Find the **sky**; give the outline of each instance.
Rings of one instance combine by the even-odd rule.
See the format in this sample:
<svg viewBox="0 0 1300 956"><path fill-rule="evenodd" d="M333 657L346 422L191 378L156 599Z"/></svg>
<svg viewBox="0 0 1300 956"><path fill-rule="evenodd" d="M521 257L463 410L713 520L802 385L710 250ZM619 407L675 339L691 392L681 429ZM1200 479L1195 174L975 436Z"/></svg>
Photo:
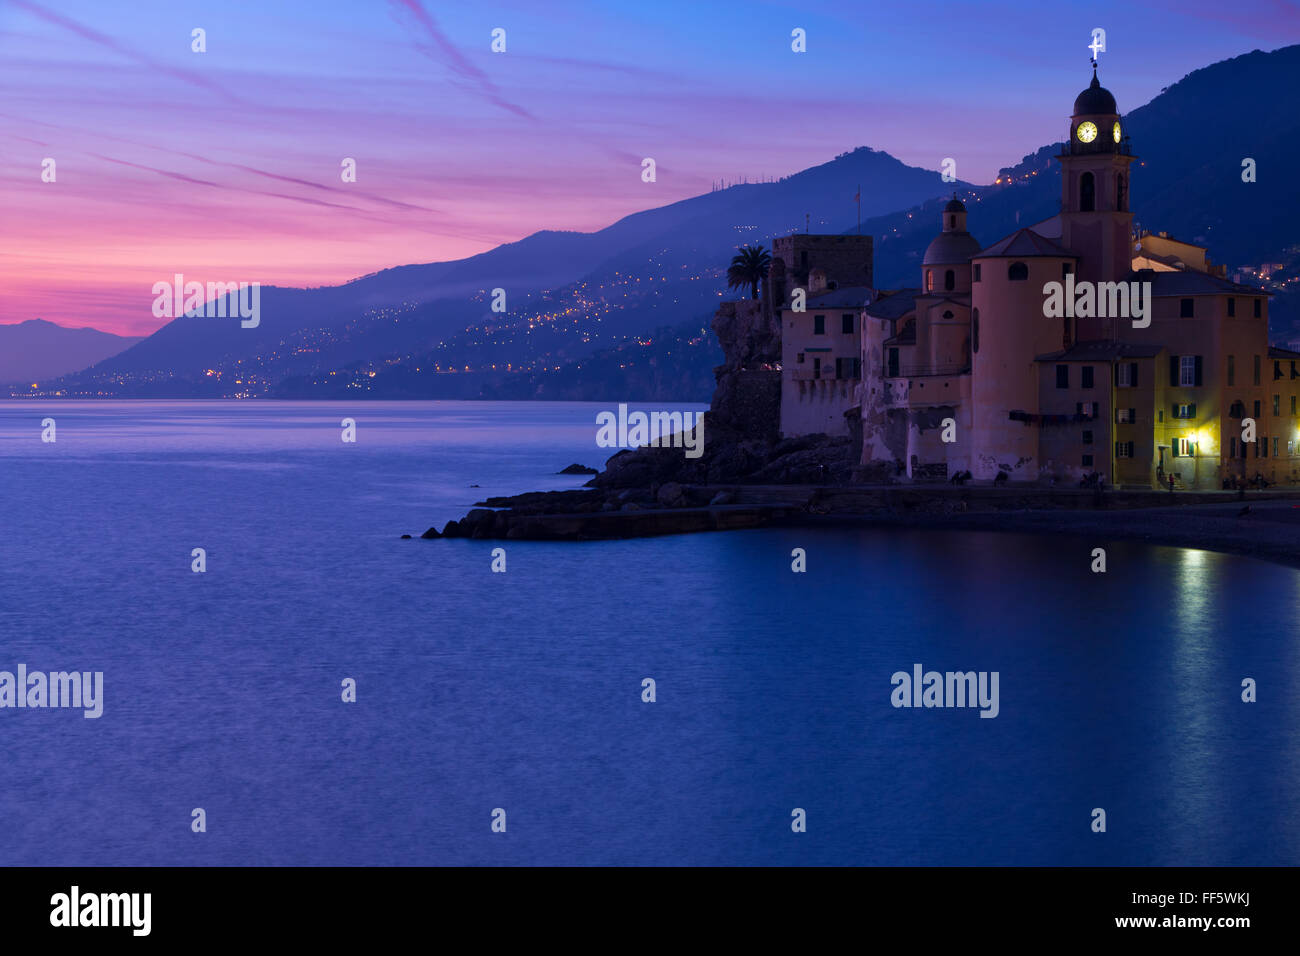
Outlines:
<svg viewBox="0 0 1300 956"><path fill-rule="evenodd" d="M934 169L953 156L959 178L982 183L1042 145L1062 139L1072 99L1088 83L1091 30L1107 30L1100 74L1127 113L1196 68L1240 54L1300 42L1300 4L1277 0L1044 3L1040 0L868 3L810 0L794 4L609 0L605 3L399 0L0 0L0 324L36 318L130 335L148 334L167 321L152 315L153 284L181 272L187 280L328 286L390 266L464 258L543 229L595 231L630 213L707 192L715 180L786 176L861 145L885 150L911 165ZM806 53L791 50L794 29L806 31ZM656 160L656 182L641 179L645 157ZM340 177L345 158L356 160L356 182ZM495 29L505 30L505 53L490 49ZM192 50L195 28L205 30L206 53ZM41 178L53 159L54 182Z"/></svg>

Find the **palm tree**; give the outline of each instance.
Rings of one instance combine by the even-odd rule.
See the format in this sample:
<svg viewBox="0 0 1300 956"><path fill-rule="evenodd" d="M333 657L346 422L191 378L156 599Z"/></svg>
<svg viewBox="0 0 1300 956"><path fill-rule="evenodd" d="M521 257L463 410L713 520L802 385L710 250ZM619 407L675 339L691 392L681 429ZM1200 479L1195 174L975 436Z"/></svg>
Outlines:
<svg viewBox="0 0 1300 956"><path fill-rule="evenodd" d="M758 299L759 283L767 277L772 259L762 245L752 246L742 246L740 253L734 256L727 271L728 288L744 288L747 284L751 289L751 299Z"/></svg>

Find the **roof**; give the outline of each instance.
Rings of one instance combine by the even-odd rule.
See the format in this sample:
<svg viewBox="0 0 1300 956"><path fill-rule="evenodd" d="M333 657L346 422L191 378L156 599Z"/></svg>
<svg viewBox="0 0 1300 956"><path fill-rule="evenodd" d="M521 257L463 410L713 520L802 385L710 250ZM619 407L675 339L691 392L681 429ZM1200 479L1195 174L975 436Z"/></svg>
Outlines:
<svg viewBox="0 0 1300 956"><path fill-rule="evenodd" d="M1162 351L1164 346L1126 342L1116 342L1112 340L1091 340L1076 343L1067 349L1036 356L1035 361L1046 362L1098 361L1124 358L1153 358Z"/></svg>
<svg viewBox="0 0 1300 956"><path fill-rule="evenodd" d="M1261 296L1269 294L1264 290L1194 270L1164 271L1139 271L1131 272L1126 281L1152 282L1152 295L1159 297L1234 294Z"/></svg>
<svg viewBox="0 0 1300 956"><path fill-rule="evenodd" d="M903 345L915 345L916 341L916 333L915 322L912 320L908 320L897 334L885 340L882 344L886 346Z"/></svg>
<svg viewBox="0 0 1300 956"><path fill-rule="evenodd" d="M922 265L948 264L966 264L971 257L979 252L981 247L979 241L964 229L940 232L925 250Z"/></svg>
<svg viewBox="0 0 1300 956"><path fill-rule="evenodd" d="M1074 116L1104 114L1117 114L1117 106L1114 95L1100 85L1094 66L1094 73L1090 85L1076 99L1074 106Z"/></svg>
<svg viewBox="0 0 1300 956"><path fill-rule="evenodd" d="M1300 360L1300 351L1295 351L1277 346L1270 346L1268 350L1268 357L1273 359L1292 360Z"/></svg>
<svg viewBox="0 0 1300 956"><path fill-rule="evenodd" d="M879 293L877 299L866 308L866 312L870 317L885 319L898 319L915 309L915 297L921 294L921 289L902 289Z"/></svg>
<svg viewBox="0 0 1300 956"><path fill-rule="evenodd" d="M971 258L1006 257L1018 258L1039 257L1078 258L1077 254L1067 249L1056 242L1037 233L1025 226L975 255Z"/></svg>
<svg viewBox="0 0 1300 956"><path fill-rule="evenodd" d="M806 308L854 308L861 309L871 299L875 297L876 293L874 289L864 286L854 286L829 290L817 296L809 296L806 302Z"/></svg>

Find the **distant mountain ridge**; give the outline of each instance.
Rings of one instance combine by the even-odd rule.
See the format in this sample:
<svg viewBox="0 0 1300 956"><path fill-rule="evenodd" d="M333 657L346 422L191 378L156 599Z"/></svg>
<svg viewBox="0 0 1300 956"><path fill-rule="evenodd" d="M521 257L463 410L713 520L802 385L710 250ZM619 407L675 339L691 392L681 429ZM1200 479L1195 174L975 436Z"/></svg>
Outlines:
<svg viewBox="0 0 1300 956"><path fill-rule="evenodd" d="M907 166L886 153L862 147L775 182L737 185L630 215L594 233L543 231L465 260L390 268L340 286L314 289L262 288L262 325L242 330L235 321L179 318L135 346L66 381L70 391L111 386L123 394L177 397L238 394L269 395L291 380L295 396L337 390L344 378L353 395L383 397L383 381L427 381L433 398L448 371L493 377L552 372L602 350L615 349L654 328L706 321L726 292L722 272L737 246L808 228L820 233L850 233L857 228L853 196L862 189L862 231L875 237L875 284L881 288L918 285L921 253L939 229L939 209L953 191L968 202L970 230L984 246L1059 211L1059 143L1046 145L1005 170L994 185L944 184L937 172ZM1299 44L1268 53L1257 51L1192 72L1145 105L1126 112L1122 76L1102 76L1118 98L1125 127L1137 155L1131 192L1136 222L1208 246L1215 263L1283 262L1283 251L1297 243L1289 162L1300 141L1300 118L1259 92L1300 88ZM493 288L506 289L508 311L494 314L489 305ZM1241 182L1241 160L1248 156L1257 162L1258 182ZM1273 315L1289 323L1291 296L1279 296ZM392 368L410 365L411 375L392 375ZM1061 103L1063 126L1071 101Z"/></svg>
<svg viewBox="0 0 1300 956"><path fill-rule="evenodd" d="M120 353L141 341L143 337L123 337L88 327L69 328L41 319L32 319L14 324L0 324L0 382L22 384L37 383L76 372Z"/></svg>

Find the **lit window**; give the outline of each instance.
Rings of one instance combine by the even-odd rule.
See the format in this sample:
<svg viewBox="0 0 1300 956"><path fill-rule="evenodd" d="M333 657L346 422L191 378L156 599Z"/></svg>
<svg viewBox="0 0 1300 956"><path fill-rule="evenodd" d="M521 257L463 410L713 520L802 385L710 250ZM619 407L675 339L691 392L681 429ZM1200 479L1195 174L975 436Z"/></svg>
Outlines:
<svg viewBox="0 0 1300 956"><path fill-rule="evenodd" d="M1179 357L1179 386L1190 386L1196 385L1196 356L1185 355Z"/></svg>

